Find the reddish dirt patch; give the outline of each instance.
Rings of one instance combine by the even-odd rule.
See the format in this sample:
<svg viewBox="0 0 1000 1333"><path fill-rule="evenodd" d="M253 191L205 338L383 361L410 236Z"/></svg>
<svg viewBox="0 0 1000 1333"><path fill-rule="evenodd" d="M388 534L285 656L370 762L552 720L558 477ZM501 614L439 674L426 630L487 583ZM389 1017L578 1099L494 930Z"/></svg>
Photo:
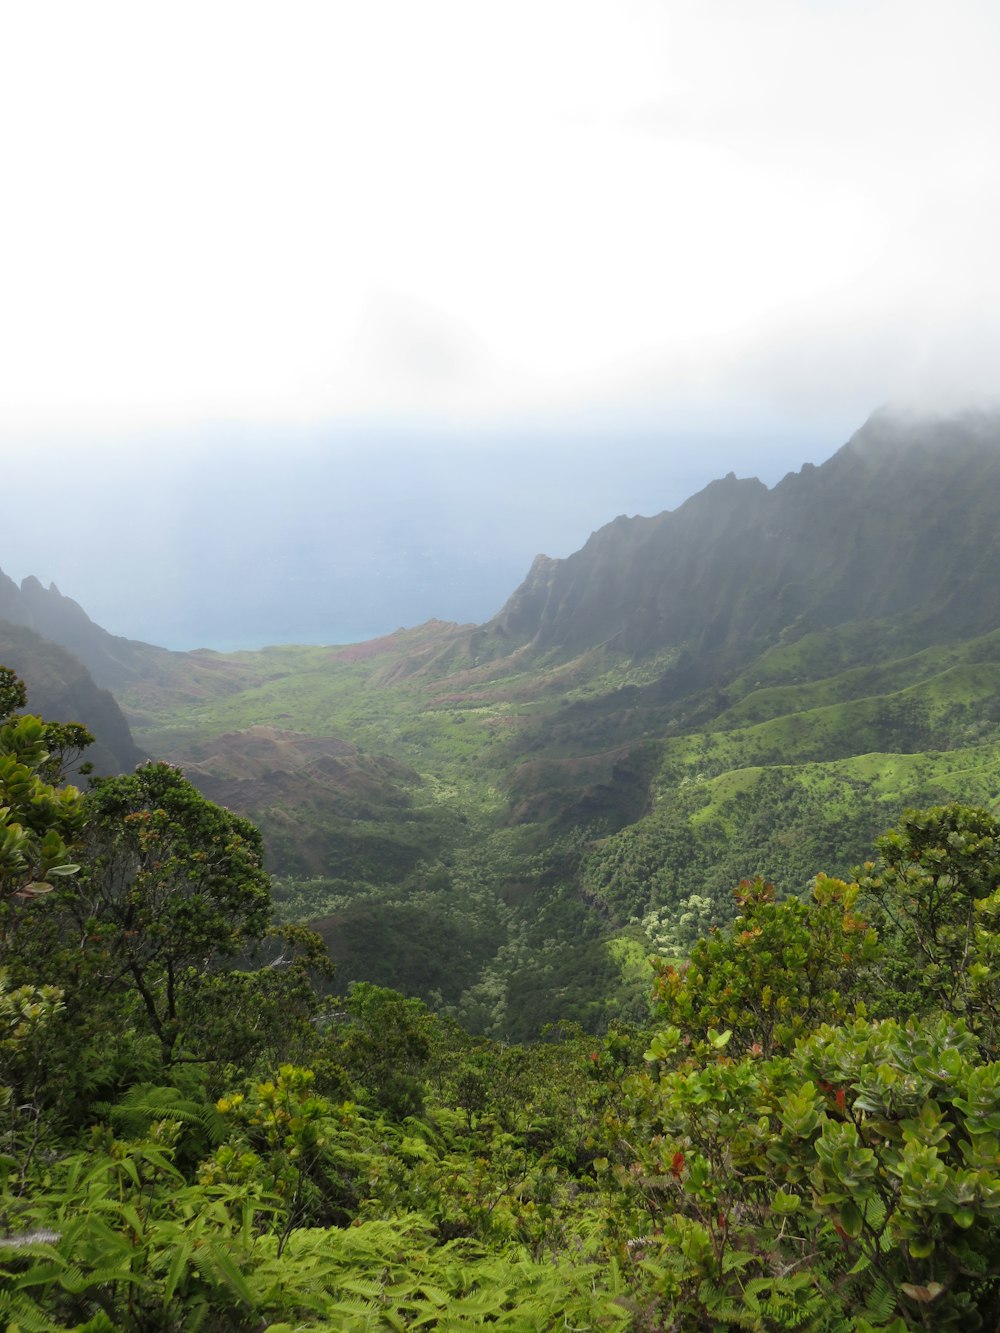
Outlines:
<svg viewBox="0 0 1000 1333"><path fill-rule="evenodd" d="M350 645L331 651L329 655L330 660L349 664L370 659L396 650L399 646L399 631L392 634L358 644Z"/></svg>

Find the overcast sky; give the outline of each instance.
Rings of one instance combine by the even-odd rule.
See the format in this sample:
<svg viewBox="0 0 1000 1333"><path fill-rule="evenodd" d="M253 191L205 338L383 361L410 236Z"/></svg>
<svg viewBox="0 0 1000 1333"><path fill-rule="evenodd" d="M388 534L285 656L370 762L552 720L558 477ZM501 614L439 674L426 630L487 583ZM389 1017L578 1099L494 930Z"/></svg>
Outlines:
<svg viewBox="0 0 1000 1333"><path fill-rule="evenodd" d="M777 472L828 456L882 401L995 397L1000 356L1000 7L992 0L389 0L176 0L163 4L38 1L0 4L0 448L11 468L40 475L73 448L107 459L105 492L124 466L147 476L156 451L196 457L247 430L290 460L295 439L440 441L460 450L496 439L655 441L663 482L648 511L682 500L692 453L703 451L705 482L728 453L737 471ZM69 560L57 539L42 577L57 577ZM22 556L0 539L0 565L22 575Z"/></svg>

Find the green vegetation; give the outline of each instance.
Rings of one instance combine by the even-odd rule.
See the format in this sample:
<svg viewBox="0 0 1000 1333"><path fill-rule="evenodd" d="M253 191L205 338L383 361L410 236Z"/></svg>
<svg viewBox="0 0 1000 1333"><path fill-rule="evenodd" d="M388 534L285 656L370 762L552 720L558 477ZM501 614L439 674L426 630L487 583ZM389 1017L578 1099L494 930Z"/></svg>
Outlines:
<svg viewBox="0 0 1000 1333"><path fill-rule="evenodd" d="M0 896L24 900L52 892L51 880L73 874L78 867L71 860L68 844L77 836L83 821L81 793L73 786L57 788L48 779L56 776L59 754L85 747L89 738L83 729L44 724L38 717L10 715L27 702L23 684L8 668L0 667L0 872Z"/></svg>
<svg viewBox="0 0 1000 1333"><path fill-rule="evenodd" d="M757 648L725 681L709 685L709 659L671 648L636 657L607 646L578 653L527 650L486 632L433 624L350 649L290 647L234 655L196 654L119 693L141 745L178 763L208 796L252 818L263 832L281 920L313 923L331 948L342 993L352 981L372 980L413 994L472 1030L514 1040L532 1039L546 1021L568 1020L600 1031L614 1016L647 1017L633 956L685 954L698 934L732 919L732 884L761 875L785 894L804 896L816 870L843 877L905 808L959 799L994 808L1000 799L1000 633L934 641L935 632L910 614L784 635Z"/></svg>
<svg viewBox="0 0 1000 1333"><path fill-rule="evenodd" d="M401 1329L794 1330L834 1333L994 1328L1000 1318L1000 824L984 810L953 803L905 813L850 882L817 875L807 898L782 899L760 878L739 885L733 923L692 942L689 963L656 965L655 1015L637 1027L614 1021L601 1040L566 1025L525 1046L473 1037L417 1000L369 981L326 996L322 947L306 930L272 925L259 837L251 825L204 800L178 771L160 763L96 784L86 796L60 784L60 746L84 738L27 716L3 721L0 797L25 859L4 869L0 951L0 1314L11 1332L156 1333ZM652 978L635 927L609 949L597 934L591 944L640 988ZM537 877L580 852L568 842L535 853ZM24 706L17 681L2 679L4 711ZM531 986L538 955L518 965L517 985ZM582 995L571 957L559 985Z"/></svg>

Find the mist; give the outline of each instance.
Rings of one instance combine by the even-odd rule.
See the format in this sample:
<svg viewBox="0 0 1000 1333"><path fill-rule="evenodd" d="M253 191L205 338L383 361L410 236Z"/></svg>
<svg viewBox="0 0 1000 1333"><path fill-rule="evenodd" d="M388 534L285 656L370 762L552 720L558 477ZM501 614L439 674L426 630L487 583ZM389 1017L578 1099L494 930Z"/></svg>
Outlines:
<svg viewBox="0 0 1000 1333"><path fill-rule="evenodd" d="M3 150L9 204L0 223L0 453L13 503L0 532L0 567L54 582L112 631L180 647L358 639L430 618L483 621L497 611L537 554L566 555L617 513L659 513L729 470L771 482L805 462L823 462L884 401L962 402L997 394L1000 359L1000 159L997 154L999 11L986 0L875 0L869 4L776 0L662 4L593 0L473 6L452 0L335 5L308 0L286 13L220 0L153 13L122 0L18 7L5 20L0 118L17 128Z"/></svg>
<svg viewBox="0 0 1000 1333"><path fill-rule="evenodd" d="M80 603L91 617L114 633L178 649L201 647L232 650L282 642L327 643L359 641L431 619L481 623L497 612L525 575L534 555L566 556L617 514L653 514L676 506L718 474L751 469L770 484L811 458L820 461L845 439L688 433L687 438L646 435L488 436L476 440L369 433L284 432L230 428L180 436L144 436L103 451L97 444L49 446L45 469L26 469L46 491L45 523L30 506L8 514L1 566L16 580L32 573Z"/></svg>

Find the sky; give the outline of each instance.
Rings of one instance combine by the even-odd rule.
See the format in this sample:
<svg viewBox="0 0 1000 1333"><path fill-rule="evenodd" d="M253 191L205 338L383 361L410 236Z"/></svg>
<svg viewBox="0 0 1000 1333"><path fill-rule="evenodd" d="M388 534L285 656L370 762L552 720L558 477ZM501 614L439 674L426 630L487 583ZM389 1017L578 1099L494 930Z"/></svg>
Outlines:
<svg viewBox="0 0 1000 1333"><path fill-rule="evenodd" d="M132 0L0 5L0 461L23 495L45 490L46 525L27 503L0 530L0 567L54 581L112 630L182 647L265 641L271 631L343 639L427 617L485 619L539 550L565 556L617 512L659 512L728 469L772 482L804 461L822 462L883 402L956 403L996 398L1000 347L1000 80L1000 8L991 0L429 0L204 0L140 6ZM235 614L236 583L267 564L274 592ZM275 611L305 579L314 615L277 625ZM424 599L405 591L419 551L427 558ZM317 591L335 568L354 593Z"/></svg>

